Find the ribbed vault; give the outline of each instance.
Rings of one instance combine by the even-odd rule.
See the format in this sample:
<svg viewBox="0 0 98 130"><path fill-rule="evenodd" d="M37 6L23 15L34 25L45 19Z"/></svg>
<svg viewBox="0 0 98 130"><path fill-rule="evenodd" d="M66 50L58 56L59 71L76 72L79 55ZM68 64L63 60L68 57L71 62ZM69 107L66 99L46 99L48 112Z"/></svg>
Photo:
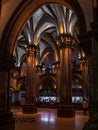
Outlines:
<svg viewBox="0 0 98 130"><path fill-rule="evenodd" d="M58 34L58 28L57 30L58 24L56 23L57 19L57 15L54 10L52 4L57 3L55 4L60 4L67 7L68 8L72 9L75 13L77 17L78 21L78 25L80 32L84 32L86 30L85 26L85 22L83 14L81 9L77 1L73 0L65 0L67 1L60 0L62 1L54 0L49 0L46 2L45 0L39 1L38 2L34 0L35 1L31 1L27 0L29 1L22 1L21 5L18 7L9 21L9 22L5 29L2 41L2 49L0 54L6 58L7 60L7 57L11 59L13 54L15 54L15 50L17 42L18 44L18 39L23 29L24 35L25 33L26 44L28 41L28 39L32 41L33 40L33 36L31 40L29 35L29 38L28 35L26 32L27 32L30 34L34 31L29 29L29 28L32 23L32 18L31 20L32 14L33 14L38 10L36 9L41 9L42 13L43 11L43 15L40 20L41 22L43 18L44 17L46 21L46 16L47 18L49 17L51 24L49 25L48 26L47 21L45 25L50 27L51 29L46 32L50 33L55 34L55 29ZM34 30L35 28L36 30L35 32L36 38L34 39L39 38L41 39L42 37L42 35L39 35L39 37L38 36L38 28L42 29L43 31L43 25L38 22L37 23L38 26L34 26ZM45 33L47 29L46 28L43 32L45 31ZM27 22L29 19L29 23ZM29 40L29 44L31 44L30 42ZM36 41L39 39L35 40ZM26 31L25 30L26 27ZM51 31L52 29L52 33ZM44 33L40 33L42 34ZM36 3L38 4L35 4Z"/></svg>

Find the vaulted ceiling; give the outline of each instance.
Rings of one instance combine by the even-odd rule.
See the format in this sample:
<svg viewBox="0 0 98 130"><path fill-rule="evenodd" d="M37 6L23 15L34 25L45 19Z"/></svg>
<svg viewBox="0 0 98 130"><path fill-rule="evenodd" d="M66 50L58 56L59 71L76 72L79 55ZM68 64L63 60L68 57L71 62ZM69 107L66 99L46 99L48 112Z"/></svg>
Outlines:
<svg viewBox="0 0 98 130"><path fill-rule="evenodd" d="M17 62L16 66L20 66L25 59L25 49L27 46L28 45L38 45L40 50L40 63L44 63L46 67L51 67L54 62L59 61L59 52L57 44L57 39L60 34L66 33L70 33L74 36L76 41L78 41L77 37L75 36L79 33L78 22L75 13L71 10L62 5L56 4L47 4L49 5L44 5L35 12L32 16L27 22L23 28L22 32L21 33L18 38L15 54L14 54L17 58ZM78 57L78 52L76 48L76 51L73 52L73 58L75 58L76 54Z"/></svg>

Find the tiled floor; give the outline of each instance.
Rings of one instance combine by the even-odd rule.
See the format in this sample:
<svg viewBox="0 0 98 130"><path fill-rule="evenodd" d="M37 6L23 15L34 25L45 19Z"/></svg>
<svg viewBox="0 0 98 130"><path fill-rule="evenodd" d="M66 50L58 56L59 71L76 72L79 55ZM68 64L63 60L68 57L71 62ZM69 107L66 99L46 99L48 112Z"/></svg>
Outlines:
<svg viewBox="0 0 98 130"><path fill-rule="evenodd" d="M88 116L84 116L82 115L82 111L76 111L75 114L76 112L75 118L58 118L56 113L56 109L52 109L38 108L38 113L36 114L22 114L22 109L20 108L15 108L17 107L13 108L12 109L11 111L13 112L15 119L16 117L15 126L15 130L82 130L83 126L88 119Z"/></svg>

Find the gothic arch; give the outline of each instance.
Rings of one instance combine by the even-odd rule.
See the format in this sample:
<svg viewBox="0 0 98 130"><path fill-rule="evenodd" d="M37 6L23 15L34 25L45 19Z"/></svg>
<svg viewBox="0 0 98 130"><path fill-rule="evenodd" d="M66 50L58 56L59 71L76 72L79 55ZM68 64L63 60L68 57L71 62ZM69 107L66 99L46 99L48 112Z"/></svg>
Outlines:
<svg viewBox="0 0 98 130"><path fill-rule="evenodd" d="M46 80L47 82L47 80L52 82L52 83L56 85L56 78L53 76L45 76L41 78L39 83L38 86L42 85Z"/></svg>
<svg viewBox="0 0 98 130"><path fill-rule="evenodd" d="M63 0L59 1L60 0L47 0L47 3L46 0L40 0L42 1L36 0L32 0L34 1L29 0L27 1L22 1L21 3L15 11L7 24L7 25L2 36L1 42L2 44L2 46L0 46L1 53L0 55L6 59L11 59L13 58L13 54L17 40L18 37L26 22L34 12L35 11L40 7L45 4L55 3L65 5L67 7L71 8L76 13L79 23L79 28L81 33L85 32L86 30L86 26L84 16L81 8L79 4L76 0L65 0L67 1Z"/></svg>

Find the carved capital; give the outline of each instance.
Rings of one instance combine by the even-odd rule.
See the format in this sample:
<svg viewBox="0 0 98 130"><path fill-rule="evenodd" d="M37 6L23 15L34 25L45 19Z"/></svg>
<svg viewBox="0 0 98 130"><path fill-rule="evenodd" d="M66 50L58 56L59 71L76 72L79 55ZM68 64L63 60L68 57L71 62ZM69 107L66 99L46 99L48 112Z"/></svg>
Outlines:
<svg viewBox="0 0 98 130"><path fill-rule="evenodd" d="M38 54L39 48L38 46L34 45L29 45L25 48L25 52L27 55L31 55L36 56Z"/></svg>
<svg viewBox="0 0 98 130"><path fill-rule="evenodd" d="M74 42L75 44L74 38L71 34L65 33L67 34L61 34L58 38L57 42L59 47L59 49L66 48L74 48Z"/></svg>

